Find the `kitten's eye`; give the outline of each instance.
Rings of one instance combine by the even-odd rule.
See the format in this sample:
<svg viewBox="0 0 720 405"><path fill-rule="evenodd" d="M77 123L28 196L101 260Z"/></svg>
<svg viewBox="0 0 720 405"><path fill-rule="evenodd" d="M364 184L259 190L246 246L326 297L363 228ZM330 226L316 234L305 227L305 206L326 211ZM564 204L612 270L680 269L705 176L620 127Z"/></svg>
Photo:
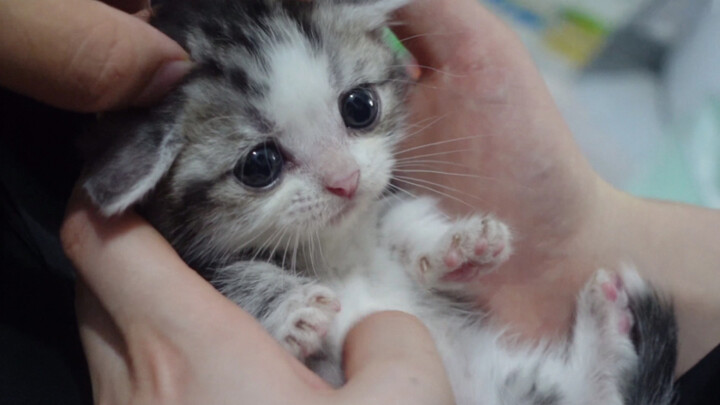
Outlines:
<svg viewBox="0 0 720 405"><path fill-rule="evenodd" d="M366 129L373 125L377 120L379 109L379 104L377 95L371 88L365 87L357 87L342 95L340 99L340 109L341 115L347 127L355 129Z"/></svg>
<svg viewBox="0 0 720 405"><path fill-rule="evenodd" d="M277 144L273 141L268 141L254 147L244 158L239 161L234 170L234 175L246 186L259 189L271 186L281 175L284 163L283 156Z"/></svg>

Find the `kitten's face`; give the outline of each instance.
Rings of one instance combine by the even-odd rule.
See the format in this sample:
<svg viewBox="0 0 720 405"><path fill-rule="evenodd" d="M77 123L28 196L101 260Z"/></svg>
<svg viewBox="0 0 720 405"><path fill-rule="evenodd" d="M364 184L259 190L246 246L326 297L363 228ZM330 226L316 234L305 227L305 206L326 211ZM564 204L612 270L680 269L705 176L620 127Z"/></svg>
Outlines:
<svg viewBox="0 0 720 405"><path fill-rule="evenodd" d="M381 30L342 22L332 10L306 6L299 12L295 9L263 14L259 19L238 25L217 18L212 25L198 24L184 39L199 68L183 90L186 97L182 119L178 126L185 143L168 174L149 201L149 212L163 231L189 250L203 244L202 254L226 254L242 247L255 247L272 243L304 242L320 233L327 233L351 224L380 196L389 184L394 161L392 151L403 129L405 78L403 65L383 40Z"/></svg>

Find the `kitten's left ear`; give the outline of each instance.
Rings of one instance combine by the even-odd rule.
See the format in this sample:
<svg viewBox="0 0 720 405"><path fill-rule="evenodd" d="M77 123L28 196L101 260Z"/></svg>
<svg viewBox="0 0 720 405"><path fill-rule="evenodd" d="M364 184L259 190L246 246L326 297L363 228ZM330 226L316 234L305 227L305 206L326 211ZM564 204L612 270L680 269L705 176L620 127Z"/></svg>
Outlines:
<svg viewBox="0 0 720 405"><path fill-rule="evenodd" d="M341 8L343 16L351 23L359 23L369 30L378 28L384 25L387 21L388 17L391 13L408 4L411 0L324 0L327 2Z"/></svg>
<svg viewBox="0 0 720 405"><path fill-rule="evenodd" d="M110 140L102 152L93 154L83 176L82 186L103 214L108 216L120 213L138 202L151 191L168 171L183 145L175 124L156 116L157 112L142 112L115 113L101 122L97 132Z"/></svg>

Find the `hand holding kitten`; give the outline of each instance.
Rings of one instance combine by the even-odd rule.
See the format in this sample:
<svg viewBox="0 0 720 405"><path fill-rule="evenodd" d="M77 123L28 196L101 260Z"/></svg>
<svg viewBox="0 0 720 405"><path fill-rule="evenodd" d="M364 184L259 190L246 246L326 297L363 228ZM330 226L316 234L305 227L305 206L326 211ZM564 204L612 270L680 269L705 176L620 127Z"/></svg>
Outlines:
<svg viewBox="0 0 720 405"><path fill-rule="evenodd" d="M443 198L447 210L460 214L478 209L495 214L507 222L516 236L515 253L498 271L481 277L477 285L484 304L503 322L514 326L529 336L553 334L568 327L573 314L573 303L581 287L598 267L615 268L621 261L635 264L652 283L674 296L680 329L679 372L687 369L719 343L720 323L710 329L706 320L720 318L720 278L716 277L720 254L716 248L720 218L717 211L639 199L618 191L601 179L581 153L527 51L512 31L498 18L472 0L416 0L399 13L398 36L425 68L411 95L412 121L420 131L405 141L403 159L413 155L425 160L443 160L424 173L402 173L422 185L440 184L435 188L458 199ZM419 187L417 192L427 192L427 187Z"/></svg>
<svg viewBox="0 0 720 405"><path fill-rule="evenodd" d="M342 389L333 390L276 343L255 320L214 289L183 263L171 247L153 228L135 214L129 213L109 220L100 217L88 203L77 199L72 202L62 234L66 250L76 266L80 277L77 302L80 330L89 365L96 403L171 404L227 403L300 404L329 404L362 403L372 397L372 403L421 404L434 405L454 403L444 369L427 329L406 314L384 313L369 317L352 330L346 343L345 370L349 381Z"/></svg>
<svg viewBox="0 0 720 405"><path fill-rule="evenodd" d="M482 282L489 290L488 303L501 318L520 325L530 334L567 326L575 293L596 266L615 265L618 259L632 259L643 269L658 269L657 274L645 274L674 294L688 292L693 296L679 295L678 309L681 326L681 368L686 368L717 343L717 332L702 321L718 315L717 286L707 264L717 262L707 254L717 216L705 211L652 204L622 195L600 180L582 157L523 47L504 25L471 0L419 0L401 13L401 19L410 23L399 30L402 37L420 36L406 42L422 64L441 71L434 73L426 69L414 96L416 122L448 114L437 124L412 139L408 147L477 134L476 139L450 144L455 149L467 149L457 160L490 179L486 182L427 174L425 178L475 193L482 199L477 204L507 219L523 238L516 241L517 253L501 272L487 276ZM149 102L158 97L183 75L183 62L161 76L158 86L148 86L165 62L186 61L186 52L142 21L92 0L57 0L41 2L3 0L0 27L0 84L48 103L73 110L96 111ZM115 1L131 12L139 10L142 1ZM708 303L702 309L684 305L699 302ZM662 236L646 234L659 228L665 230ZM447 201L458 212L466 207ZM612 229L629 231L618 236ZM520 269L536 269L531 274ZM674 235L685 235L680 241Z"/></svg>

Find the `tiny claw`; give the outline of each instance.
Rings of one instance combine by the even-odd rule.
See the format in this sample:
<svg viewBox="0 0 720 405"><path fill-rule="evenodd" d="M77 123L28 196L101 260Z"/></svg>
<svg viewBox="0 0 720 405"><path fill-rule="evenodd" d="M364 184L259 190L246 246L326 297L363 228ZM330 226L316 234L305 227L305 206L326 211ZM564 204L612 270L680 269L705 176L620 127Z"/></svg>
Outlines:
<svg viewBox="0 0 720 405"><path fill-rule="evenodd" d="M462 240L462 238L460 234L454 234L452 238L451 247L453 248L457 248L460 244Z"/></svg>
<svg viewBox="0 0 720 405"><path fill-rule="evenodd" d="M315 302L320 305L324 307L328 307L329 308L335 312L339 312L341 309L341 305L339 301L335 299L333 299L323 296L319 296L315 298Z"/></svg>
<svg viewBox="0 0 720 405"><path fill-rule="evenodd" d="M493 257L497 257L498 256L503 252L505 248L505 244L503 243L499 243L497 247L494 249L493 253Z"/></svg>
<svg viewBox="0 0 720 405"><path fill-rule="evenodd" d="M290 345L295 347L299 349L303 349L302 348L300 344L296 338L292 336L287 336L285 339L286 342Z"/></svg>
<svg viewBox="0 0 720 405"><path fill-rule="evenodd" d="M420 260L420 268L422 273L424 274L428 271L430 266L429 261L427 258L428 257L422 257Z"/></svg>

